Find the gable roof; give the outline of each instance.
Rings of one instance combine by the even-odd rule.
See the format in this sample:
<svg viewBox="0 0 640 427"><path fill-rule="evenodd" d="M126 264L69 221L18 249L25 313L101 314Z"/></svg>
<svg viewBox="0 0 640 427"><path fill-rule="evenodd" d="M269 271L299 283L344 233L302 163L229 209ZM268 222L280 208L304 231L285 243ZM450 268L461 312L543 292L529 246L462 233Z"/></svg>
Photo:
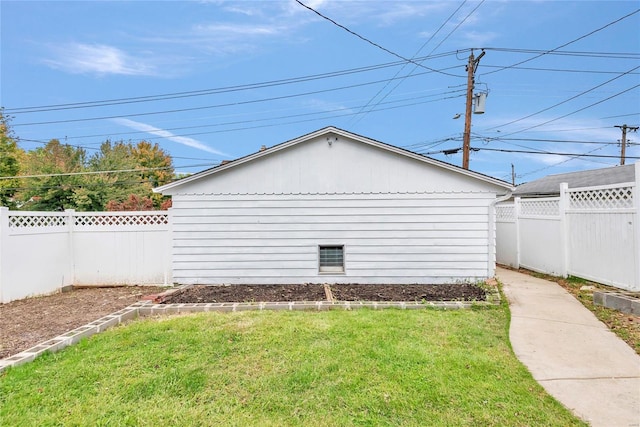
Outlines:
<svg viewBox="0 0 640 427"><path fill-rule="evenodd" d="M561 174L551 175L517 186L513 194L515 196L551 196L560 194L560 183L568 183L569 188L576 188L625 183L635 181L635 164L629 165L619 166Z"/></svg>
<svg viewBox="0 0 640 427"><path fill-rule="evenodd" d="M481 181L501 187L507 190L512 191L514 187L510 183L480 173L469 170L419 154L414 152L381 142L334 127L329 126L291 140L278 144L274 146L216 166L162 186L153 189L154 192L160 193L238 166L278 152L321 136L332 134L352 139L361 143L421 161L434 166L459 173Z"/></svg>

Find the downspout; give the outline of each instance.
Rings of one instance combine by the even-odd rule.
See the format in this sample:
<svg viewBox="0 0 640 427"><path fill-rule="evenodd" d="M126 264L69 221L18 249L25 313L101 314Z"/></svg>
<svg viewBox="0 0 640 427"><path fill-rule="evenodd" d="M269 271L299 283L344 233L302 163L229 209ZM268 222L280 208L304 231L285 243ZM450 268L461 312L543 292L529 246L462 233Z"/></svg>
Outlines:
<svg viewBox="0 0 640 427"><path fill-rule="evenodd" d="M489 221L488 254L489 256L487 268L487 278L493 278L495 275L496 257L497 259L496 248L496 233L495 210L495 204L509 200L512 196L512 191L509 191L503 196L498 197L489 204Z"/></svg>

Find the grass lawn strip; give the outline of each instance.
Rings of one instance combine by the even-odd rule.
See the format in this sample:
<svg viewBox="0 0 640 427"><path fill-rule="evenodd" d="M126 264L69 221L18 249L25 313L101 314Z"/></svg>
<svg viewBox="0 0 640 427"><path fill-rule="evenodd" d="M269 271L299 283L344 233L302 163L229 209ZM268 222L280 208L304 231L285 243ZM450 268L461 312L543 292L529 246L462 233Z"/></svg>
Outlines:
<svg viewBox="0 0 640 427"><path fill-rule="evenodd" d="M231 313L206 313L188 316L148 318L96 335L58 353L44 355L31 363L0 373L0 425L315 425L443 425L523 426L532 425L564 426L584 425L542 390L513 354L508 343L508 308L504 304L467 310L340 310L313 312L293 311L247 311Z"/></svg>

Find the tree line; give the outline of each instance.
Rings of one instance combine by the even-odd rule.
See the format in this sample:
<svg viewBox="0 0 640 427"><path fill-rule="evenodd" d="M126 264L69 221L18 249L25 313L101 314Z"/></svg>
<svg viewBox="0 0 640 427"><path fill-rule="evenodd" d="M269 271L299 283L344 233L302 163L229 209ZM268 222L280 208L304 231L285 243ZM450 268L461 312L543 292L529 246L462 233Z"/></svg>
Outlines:
<svg viewBox="0 0 640 427"><path fill-rule="evenodd" d="M11 209L45 211L61 211L67 209L75 209L79 211L102 211L166 209L171 206L171 199L152 192L152 188L165 184L176 178L171 157L157 145L146 141L132 142L105 140L95 153L89 154L85 148L74 146L52 139L41 147L26 151L19 147L17 138L10 126L9 119L0 112L0 205Z"/></svg>

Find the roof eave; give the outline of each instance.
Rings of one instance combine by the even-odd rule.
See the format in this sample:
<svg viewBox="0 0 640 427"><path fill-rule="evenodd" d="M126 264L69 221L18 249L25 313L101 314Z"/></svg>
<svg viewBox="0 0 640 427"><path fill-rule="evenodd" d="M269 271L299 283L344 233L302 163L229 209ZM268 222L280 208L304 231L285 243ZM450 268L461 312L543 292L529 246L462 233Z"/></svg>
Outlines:
<svg viewBox="0 0 640 427"><path fill-rule="evenodd" d="M280 144L274 146L266 150L257 152L235 160L226 164L214 167L174 182L152 189L157 193L163 193L163 192L213 174L218 173L265 156L270 155L303 142L326 134L333 133L346 138L350 138L369 145L411 158L439 167L471 177L505 189L509 191L513 191L515 187L506 182L443 162L438 161L417 153L387 144L331 126L329 126Z"/></svg>

